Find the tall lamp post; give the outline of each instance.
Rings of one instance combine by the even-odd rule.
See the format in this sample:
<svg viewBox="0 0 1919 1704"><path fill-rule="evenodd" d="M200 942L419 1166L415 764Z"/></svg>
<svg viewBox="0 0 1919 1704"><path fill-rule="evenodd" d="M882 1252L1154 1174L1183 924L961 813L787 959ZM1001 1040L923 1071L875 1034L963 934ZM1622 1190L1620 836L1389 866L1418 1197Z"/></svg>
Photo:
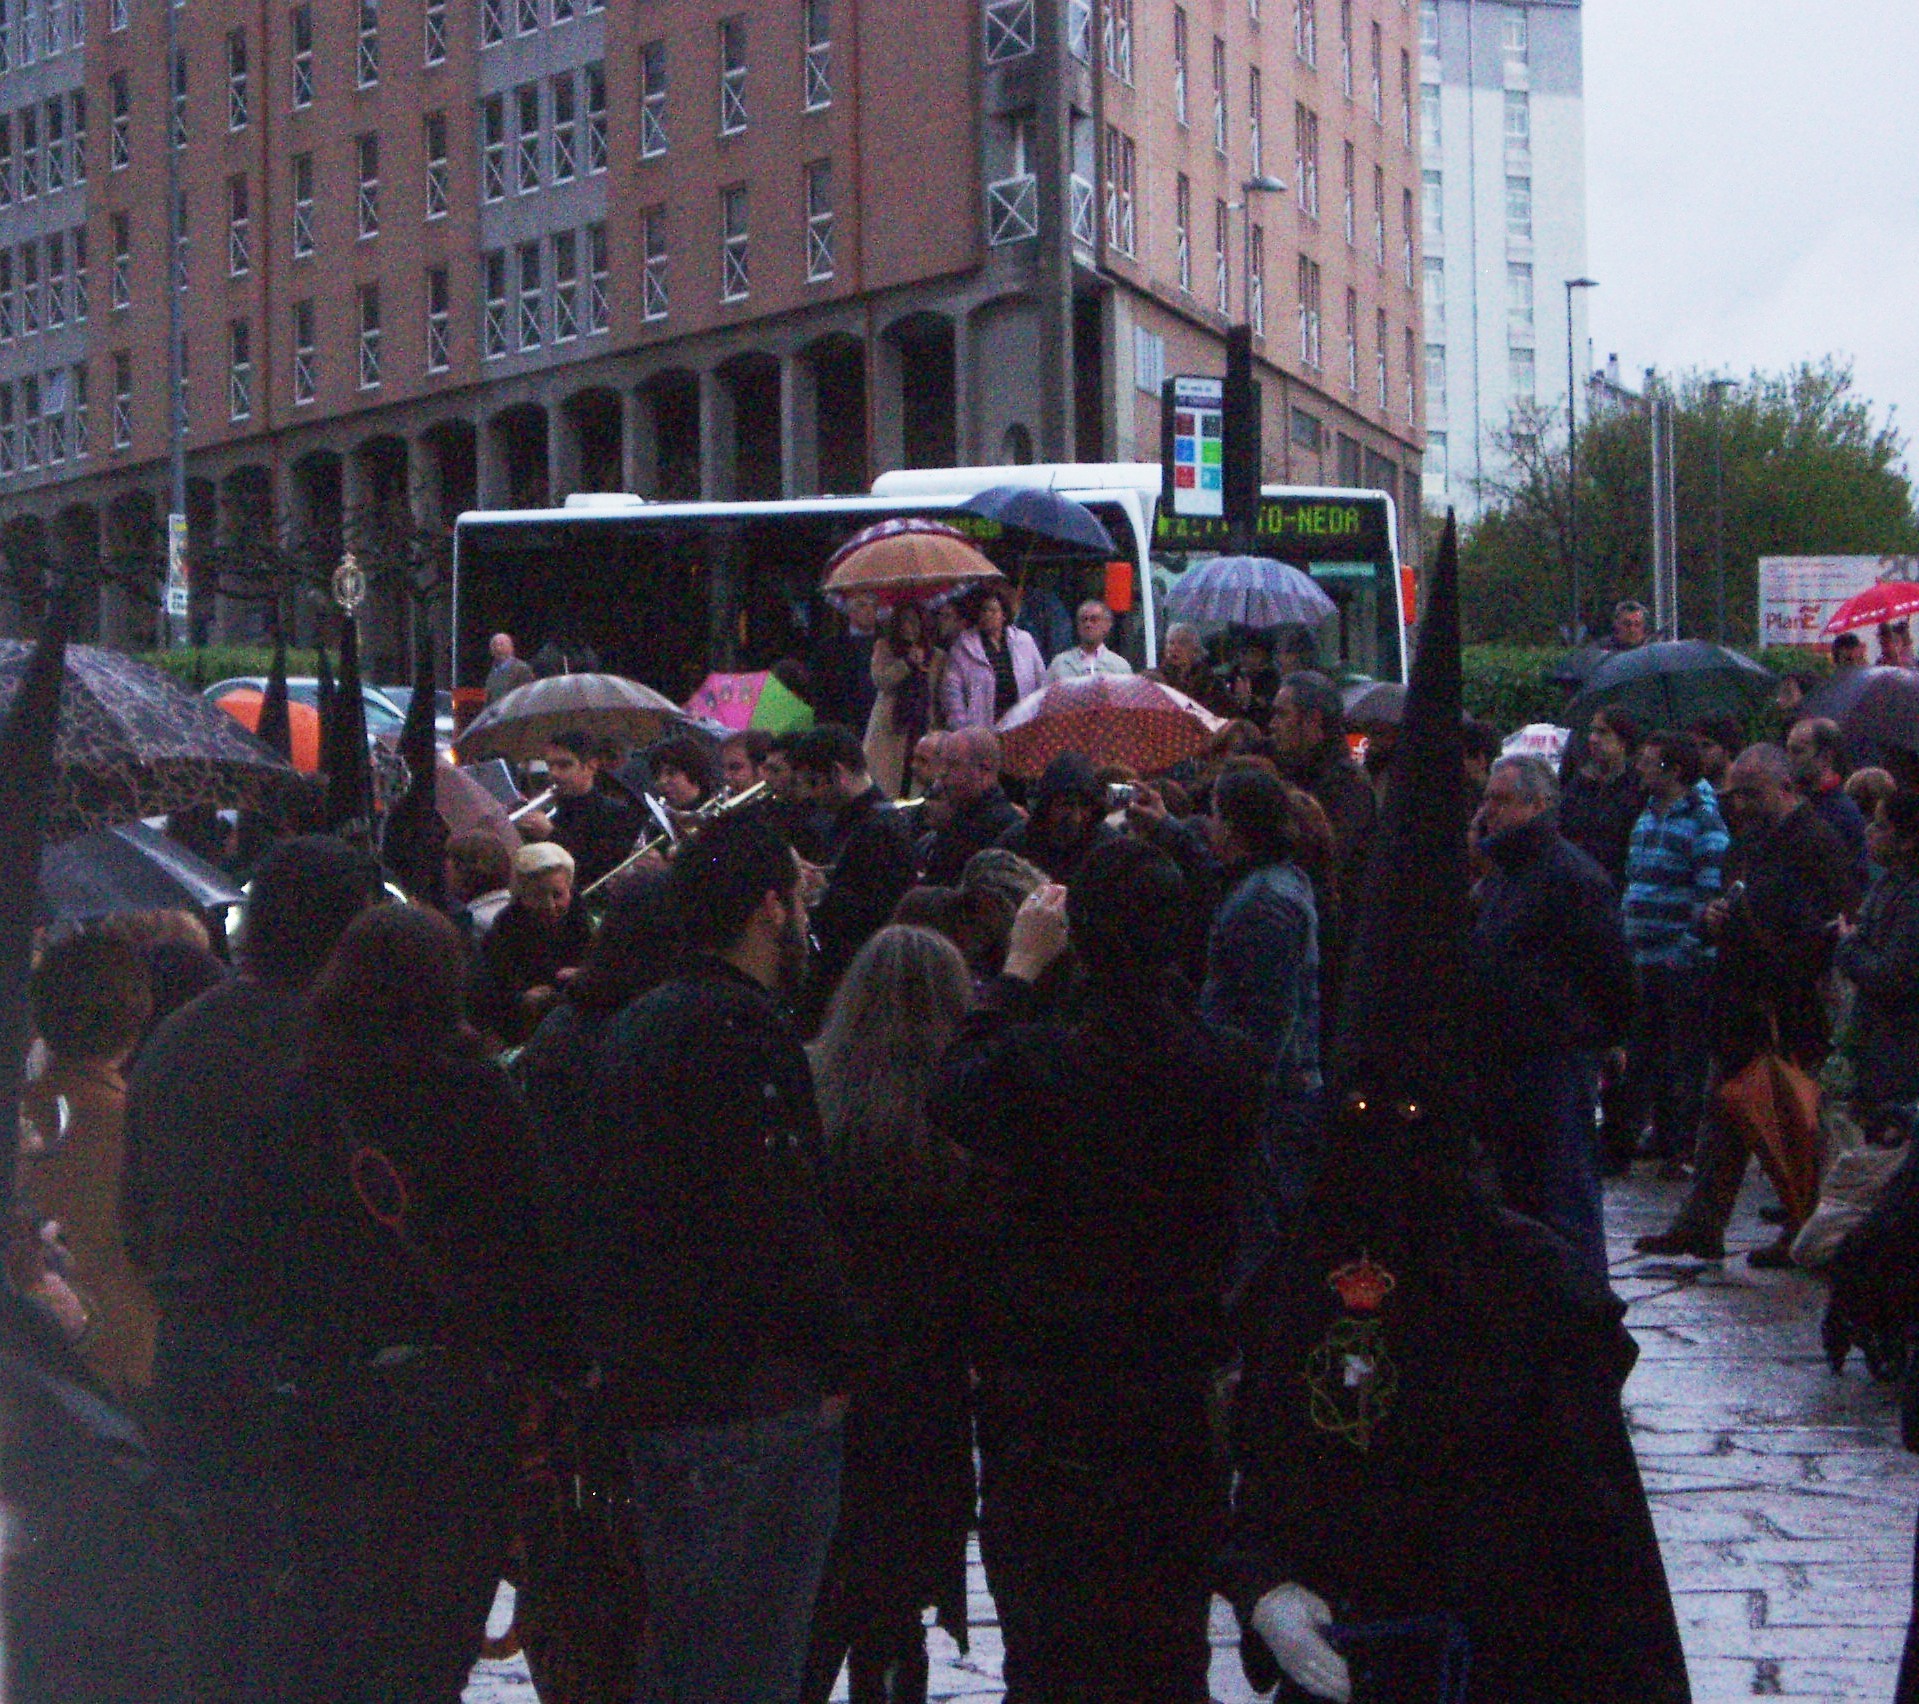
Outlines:
<svg viewBox="0 0 1919 1704"><path fill-rule="evenodd" d="M1568 548L1571 607L1568 633L1570 646L1578 646L1581 634L1582 586L1577 517L1577 392L1575 374L1573 291L1597 288L1597 281L1584 277L1564 280L1566 306L1569 440L1568 447Z"/></svg>
<svg viewBox="0 0 1919 1704"><path fill-rule="evenodd" d="M1252 200L1255 195L1285 193L1289 185L1271 174L1260 173L1246 179L1241 186L1241 198L1236 207L1242 214L1242 295L1243 321L1250 327L1253 321L1252 304L1252 233L1251 216Z"/></svg>
<svg viewBox="0 0 1919 1704"><path fill-rule="evenodd" d="M1714 482L1714 642L1724 646L1727 636L1725 585L1725 519L1722 400L1726 391L1738 388L1738 380L1718 378L1708 382L1713 432Z"/></svg>

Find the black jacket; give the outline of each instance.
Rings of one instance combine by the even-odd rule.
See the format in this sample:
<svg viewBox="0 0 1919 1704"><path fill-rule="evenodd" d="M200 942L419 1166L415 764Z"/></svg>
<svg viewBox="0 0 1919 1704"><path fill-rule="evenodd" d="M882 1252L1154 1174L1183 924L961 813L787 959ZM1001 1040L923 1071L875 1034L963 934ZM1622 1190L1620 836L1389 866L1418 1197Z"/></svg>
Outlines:
<svg viewBox="0 0 1919 1704"><path fill-rule="evenodd" d="M993 846L1021 822L1020 815L997 782L989 791L955 811L950 822L925 838L919 853L919 877L925 883L950 887L958 884L966 862L977 852Z"/></svg>
<svg viewBox="0 0 1919 1704"><path fill-rule="evenodd" d="M1356 907L1359 890L1364 881L1377 815L1377 797L1370 782L1342 744L1325 747L1307 768L1288 777L1318 801L1333 831L1337 852L1337 884L1342 910L1351 913Z"/></svg>
<svg viewBox="0 0 1919 1704"><path fill-rule="evenodd" d="M1558 810L1559 833L1595 862L1617 889L1622 886L1632 830L1645 806L1644 790L1630 767L1609 781L1597 781L1577 772L1566 780Z"/></svg>
<svg viewBox="0 0 1919 1704"><path fill-rule="evenodd" d="M1853 1015L1854 1034L1851 1051L1857 1068L1859 1098L1878 1104L1903 1104L1919 1098L1919 873L1886 870L1866 897L1856 933L1836 948L1837 968L1851 980L1857 992Z"/></svg>
<svg viewBox="0 0 1919 1704"><path fill-rule="evenodd" d="M1494 868L1481 886L1470 959L1471 990L1479 1044L1491 1062L1514 1062L1540 1054L1605 1048L1622 1037L1631 1019L1633 995L1632 967L1612 886L1594 861L1556 832L1549 815L1489 838L1483 848Z"/></svg>
<svg viewBox="0 0 1919 1704"><path fill-rule="evenodd" d="M822 1186L822 1140L809 1069L791 1023L765 989L715 957L700 955L677 976L625 1010L609 1025L599 1053L597 1116L591 1136L597 1187L577 1206L586 1338L616 1400L641 1427L717 1425L779 1413L850 1386L862 1338L828 1224Z"/></svg>
<svg viewBox="0 0 1919 1704"><path fill-rule="evenodd" d="M1031 861L1054 882L1068 883L1088 852L1117 837L1106 824L1107 793L1084 756L1068 752L1051 761L1031 792L1029 818L1016 824L1000 837L999 846ZM1052 833L1051 812L1056 802L1069 799L1080 799L1091 811L1084 835L1069 841Z"/></svg>
<svg viewBox="0 0 1919 1704"><path fill-rule="evenodd" d="M478 947L472 978L470 1001L473 1022L511 1046L526 1041L542 1014L531 1012L522 1003L522 996L537 986L555 987L559 970L580 967L592 940L592 926L578 898L551 928L514 901L504 907Z"/></svg>
<svg viewBox="0 0 1919 1704"><path fill-rule="evenodd" d="M826 889L811 914L811 927L818 949L811 1007L821 1012L859 948L890 919L896 905L915 880L910 815L893 809L879 788L874 786L835 813L832 826L833 853Z"/></svg>
<svg viewBox="0 0 1919 1704"><path fill-rule="evenodd" d="M552 839L575 859L574 890L582 891L617 866L632 851L643 827L639 809L623 788L602 782L581 797L559 799L551 812Z"/></svg>

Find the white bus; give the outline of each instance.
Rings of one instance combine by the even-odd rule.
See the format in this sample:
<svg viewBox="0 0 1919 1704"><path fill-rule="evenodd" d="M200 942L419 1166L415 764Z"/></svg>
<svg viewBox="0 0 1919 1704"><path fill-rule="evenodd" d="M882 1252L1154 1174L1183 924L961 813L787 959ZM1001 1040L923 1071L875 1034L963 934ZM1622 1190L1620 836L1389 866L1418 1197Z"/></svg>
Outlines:
<svg viewBox="0 0 1919 1704"><path fill-rule="evenodd" d="M653 502L618 494L577 496L562 509L467 513L457 520L454 545L451 679L456 687L478 687L487 671L487 636L504 629L530 658L549 642L591 647L602 665L684 701L710 669L762 670L785 658L806 661L832 619L817 591L825 561L853 533L889 517L922 516L956 526L993 558L1020 592L1020 618L1050 655L1072 642L1072 609L1087 596L1104 597L1117 612L1114 645L1140 667L1158 658L1164 591L1186 566L1225 547L1217 524L1162 513L1158 463L1037 465L906 471L881 475L870 495L748 502ZM1404 679L1406 594L1402 585L1393 499L1383 492L1274 486L1264 488L1257 550L1308 570L1333 599L1337 613L1316 636L1322 666L1339 675ZM1087 506L1108 527L1118 550L1111 561L1066 547L1032 549L958 506L987 487L1009 484L1047 486Z"/></svg>

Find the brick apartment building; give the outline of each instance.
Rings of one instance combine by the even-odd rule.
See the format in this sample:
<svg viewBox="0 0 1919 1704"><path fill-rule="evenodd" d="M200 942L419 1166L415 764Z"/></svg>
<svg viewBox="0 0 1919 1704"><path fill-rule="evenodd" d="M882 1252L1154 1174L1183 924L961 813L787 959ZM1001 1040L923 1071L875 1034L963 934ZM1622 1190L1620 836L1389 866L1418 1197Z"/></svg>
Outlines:
<svg viewBox="0 0 1919 1704"><path fill-rule="evenodd" d="M1267 478L1384 487L1402 495L1404 549L1416 550L1421 360L1415 17L1403 0L678 0L180 0L171 66L165 0L0 0L0 535L15 575L47 561L102 566L98 632L112 642L150 637L169 488L169 281L180 280L194 629L213 638L253 636L265 617L237 566L292 544L314 560L442 533L463 508L543 505L578 489L713 498L860 490L883 468L1003 461L1156 459L1162 374L1220 370L1222 328L1250 316L1263 362ZM396 582L376 595L374 644L392 667L404 597ZM1241 183L1263 170L1291 189L1253 197L1248 255ZM170 258L168 147L176 148L181 242Z"/></svg>

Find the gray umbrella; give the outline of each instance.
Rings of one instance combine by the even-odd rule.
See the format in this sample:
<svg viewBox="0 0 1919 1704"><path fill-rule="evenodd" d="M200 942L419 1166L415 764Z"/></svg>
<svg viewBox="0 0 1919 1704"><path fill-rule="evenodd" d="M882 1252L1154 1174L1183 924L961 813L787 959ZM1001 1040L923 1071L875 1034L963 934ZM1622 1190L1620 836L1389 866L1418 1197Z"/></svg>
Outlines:
<svg viewBox="0 0 1919 1704"><path fill-rule="evenodd" d="M679 706L647 686L612 674L574 673L534 681L506 693L474 719L459 740L460 761L468 764L494 757L524 762L541 756L554 735L576 730L604 743L626 749L649 744L686 720Z"/></svg>
<svg viewBox="0 0 1919 1704"><path fill-rule="evenodd" d="M46 848L41 860L38 907L41 922L80 922L137 911L158 910L206 911L239 903L240 892L223 871L154 828L137 821L101 830Z"/></svg>
<svg viewBox="0 0 1919 1704"><path fill-rule="evenodd" d="M1296 624L1314 628L1335 615L1337 606L1302 569L1268 558L1244 556L1216 557L1187 568L1171 586L1165 602L1170 616L1185 621L1229 623L1258 630Z"/></svg>

